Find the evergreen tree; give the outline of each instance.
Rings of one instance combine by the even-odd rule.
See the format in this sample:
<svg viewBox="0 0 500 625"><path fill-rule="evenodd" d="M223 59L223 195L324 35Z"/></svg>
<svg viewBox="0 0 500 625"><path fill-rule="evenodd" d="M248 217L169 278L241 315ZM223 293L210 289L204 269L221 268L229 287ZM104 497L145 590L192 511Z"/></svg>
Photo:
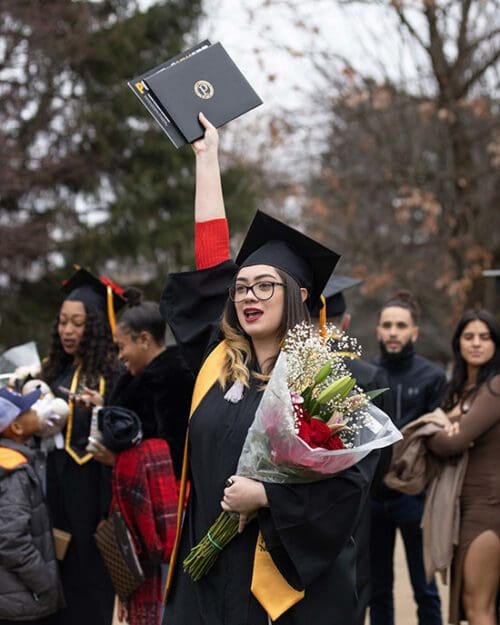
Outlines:
<svg viewBox="0 0 500 625"><path fill-rule="evenodd" d="M160 1L143 12L134 0L69 1L65 0L4 0L0 9L0 139L4 147L0 154L0 233L2 244L0 255L0 294L2 298L0 321L0 346L6 347L30 339L38 340L42 354L48 342L51 322L61 299L58 282L72 273L74 262L127 284L142 284L147 296L157 300L168 271L192 265L193 159L189 146L176 150L126 85L126 81L194 44L192 37L201 14L201 0ZM257 186L253 172L237 164L228 167L223 181L235 227L241 226L254 204Z"/></svg>

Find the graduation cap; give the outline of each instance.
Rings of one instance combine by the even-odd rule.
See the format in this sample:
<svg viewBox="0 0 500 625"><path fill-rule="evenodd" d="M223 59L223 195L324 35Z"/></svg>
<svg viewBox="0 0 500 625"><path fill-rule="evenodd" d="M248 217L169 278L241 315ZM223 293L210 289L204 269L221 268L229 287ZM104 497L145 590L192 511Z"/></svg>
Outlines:
<svg viewBox="0 0 500 625"><path fill-rule="evenodd" d="M330 277L323 291L321 299L313 309L311 313L313 317L319 317L321 308L326 305L326 318L341 316L346 310L346 303L343 292L362 283L362 280L347 276L335 275ZM323 303L323 297L325 301Z"/></svg>
<svg viewBox="0 0 500 625"><path fill-rule="evenodd" d="M63 292L66 294L65 301L79 301L83 303L87 306L90 306L107 316L112 332L113 332L116 325L115 312L119 310L127 303L123 295L123 289L105 277L98 278L84 268L78 268L76 272L67 280L63 284Z"/></svg>
<svg viewBox="0 0 500 625"><path fill-rule="evenodd" d="M261 211L257 211L255 218L251 224L235 262L241 267L263 264L270 265L287 273L301 286L308 290L309 296L307 302L310 309L318 300L328 280L340 257L338 254L295 229Z"/></svg>

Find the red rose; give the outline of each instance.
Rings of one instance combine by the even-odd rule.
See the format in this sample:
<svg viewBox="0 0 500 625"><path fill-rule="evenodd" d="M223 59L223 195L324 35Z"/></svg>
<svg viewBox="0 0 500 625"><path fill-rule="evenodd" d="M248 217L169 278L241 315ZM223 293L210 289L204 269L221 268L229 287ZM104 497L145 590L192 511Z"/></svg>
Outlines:
<svg viewBox="0 0 500 625"><path fill-rule="evenodd" d="M341 439L338 434L335 434L330 437L327 443L327 444L326 448L330 450L342 449L346 448L345 447Z"/></svg>
<svg viewBox="0 0 500 625"><path fill-rule="evenodd" d="M303 440L310 445L311 443L311 439L309 423L304 419L299 419L299 427L298 436Z"/></svg>
<svg viewBox="0 0 500 625"><path fill-rule="evenodd" d="M330 429L324 422L316 418L312 418L308 421L301 419L299 421L299 427L298 436L313 448L317 448L319 447L330 450L343 449L344 446L340 437L336 434L332 436Z"/></svg>
<svg viewBox="0 0 500 625"><path fill-rule="evenodd" d="M300 419L298 436L313 448L322 447L327 448L328 439L331 437L331 433L327 425L319 419L311 418L309 422L304 419Z"/></svg>
<svg viewBox="0 0 500 625"><path fill-rule="evenodd" d="M311 442L318 447L325 447L328 441L331 436L330 430L326 423L319 419L315 418L311 418L310 423L309 421Z"/></svg>

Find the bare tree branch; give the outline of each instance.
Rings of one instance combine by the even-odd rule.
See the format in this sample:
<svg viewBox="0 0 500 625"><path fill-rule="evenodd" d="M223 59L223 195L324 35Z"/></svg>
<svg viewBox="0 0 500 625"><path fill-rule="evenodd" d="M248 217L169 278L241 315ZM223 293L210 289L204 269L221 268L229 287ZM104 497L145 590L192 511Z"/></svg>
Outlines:
<svg viewBox="0 0 500 625"><path fill-rule="evenodd" d="M457 97L460 98L464 97L468 94L470 90L478 81L490 67L494 67L496 63L500 57L500 47L487 59L478 67L474 71L461 87L457 93Z"/></svg>

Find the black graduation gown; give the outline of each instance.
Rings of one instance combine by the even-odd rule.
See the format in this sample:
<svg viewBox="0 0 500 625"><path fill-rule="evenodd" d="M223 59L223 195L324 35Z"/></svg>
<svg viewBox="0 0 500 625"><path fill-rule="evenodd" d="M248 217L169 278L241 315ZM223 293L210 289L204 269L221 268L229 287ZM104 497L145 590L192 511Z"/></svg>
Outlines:
<svg viewBox="0 0 500 625"><path fill-rule="evenodd" d="M92 459L83 465L77 464L64 449L50 452L47 459L47 500L54 527L70 532L72 536L65 558L60 564L61 575L67 607L47 618L47 625L110 625L113 611L114 591L109 577L95 543L93 535L100 521L107 517L111 498L111 469ZM78 406L74 412L72 435L73 444L83 456L89 433L91 412ZM75 368L69 367L51 385L54 393L59 395L58 386L70 387Z"/></svg>
<svg viewBox="0 0 500 625"><path fill-rule="evenodd" d="M121 406L136 412L141 420L144 438L163 438L168 442L176 477L180 479L186 430L194 381L194 376L181 358L179 346L170 346L149 363L139 375L133 376L127 372L122 375L110 393L108 404Z"/></svg>
<svg viewBox="0 0 500 625"><path fill-rule="evenodd" d="M262 395L259 382L253 381L240 403L234 404L225 401L218 382L211 388L193 415L189 427L191 492L182 531L180 552L172 589L165 611L164 625L268 625L268 616L250 592L254 553L259 528L273 560L289 583L296 588L305 588L305 597L275 622L279 625L303 625L308 622L318 625L349 625L354 622L356 611L356 546L352 536L369 489L375 462L370 458L332 478L309 484L291 485L265 484L270 507L260 510L256 519L224 549L210 573L197 583L184 573L180 564L190 550L204 535L221 511L220 504L226 479L235 472L245 438ZM162 310L189 362L199 366L205 348L218 341L214 334L229 284L237 268L229 261L213 268L171 276L162 297Z"/></svg>
<svg viewBox="0 0 500 625"><path fill-rule="evenodd" d="M370 536L371 532L371 510L368 501L362 510L358 525L354 531L354 536L357 546L357 577L358 611L356 619L352 625L363 625L365 621L365 615L371 596ZM352 359L346 358L345 362L350 372L356 379L358 385L366 392L389 387L387 376L381 368L359 359ZM387 413L390 403L390 396L387 391L375 398L374 403L382 410ZM373 481L377 479L377 474L381 466L381 453L379 449L371 453L372 457L377 458L377 467ZM373 482L371 488L373 489Z"/></svg>

